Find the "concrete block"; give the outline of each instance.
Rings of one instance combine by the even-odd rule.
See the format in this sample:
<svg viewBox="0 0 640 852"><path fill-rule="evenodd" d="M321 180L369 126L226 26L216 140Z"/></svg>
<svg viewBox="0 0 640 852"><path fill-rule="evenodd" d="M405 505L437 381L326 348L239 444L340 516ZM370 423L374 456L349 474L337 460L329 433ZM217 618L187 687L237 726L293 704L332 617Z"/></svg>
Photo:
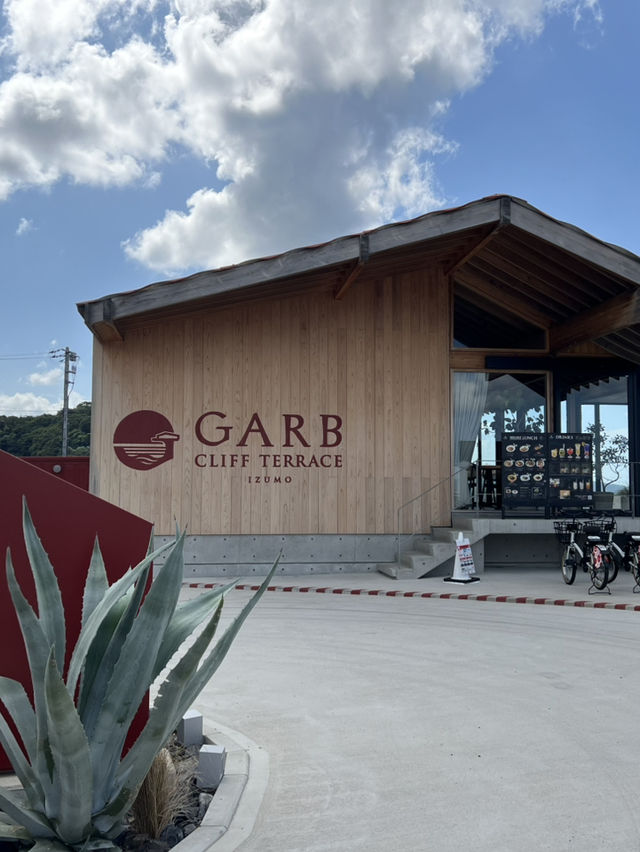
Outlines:
<svg viewBox="0 0 640 852"><path fill-rule="evenodd" d="M237 558L239 563L247 563L252 564L267 563L272 564L281 549L282 543L280 536L266 535L249 535L238 537L238 543Z"/></svg>
<svg viewBox="0 0 640 852"><path fill-rule="evenodd" d="M356 550L356 561L361 562L375 562L395 559L397 544L396 536L392 535L359 535L355 537Z"/></svg>
<svg viewBox="0 0 640 852"><path fill-rule="evenodd" d="M199 787L209 789L217 789L224 775L226 760L226 750L224 746L215 744L207 744L200 747L198 759L197 782Z"/></svg>
<svg viewBox="0 0 640 852"><path fill-rule="evenodd" d="M186 746L195 746L200 747L203 742L203 717L198 711L191 709L185 713L176 730L176 735L179 742Z"/></svg>
<svg viewBox="0 0 640 852"><path fill-rule="evenodd" d="M185 565L204 563L216 563L232 565L238 561L239 543L241 537L235 536L203 535L186 538L184 551Z"/></svg>

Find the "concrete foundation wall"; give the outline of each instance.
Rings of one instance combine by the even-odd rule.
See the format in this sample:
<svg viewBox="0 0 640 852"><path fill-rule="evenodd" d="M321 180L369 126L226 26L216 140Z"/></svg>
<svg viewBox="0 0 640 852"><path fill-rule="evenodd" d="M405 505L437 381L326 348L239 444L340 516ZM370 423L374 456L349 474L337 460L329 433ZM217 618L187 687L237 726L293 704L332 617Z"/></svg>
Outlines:
<svg viewBox="0 0 640 852"><path fill-rule="evenodd" d="M185 579L204 577L228 577L265 576L282 550L277 575L315 575L343 573L375 572L379 563L394 562L396 558L397 537L392 535L293 535L211 536L188 536L185 543ZM518 533L514 531L509 533L490 533L472 544L476 574L494 568L511 568L559 567L562 549L554 534L547 531L538 533ZM430 576L449 576L453 571L453 559L449 559L430 572ZM173 539L168 536L155 536L156 547Z"/></svg>
<svg viewBox="0 0 640 852"><path fill-rule="evenodd" d="M485 539L485 568L500 567L560 567L562 548L554 534L492 534Z"/></svg>
<svg viewBox="0 0 640 852"><path fill-rule="evenodd" d="M396 537L391 535L289 535L188 536L185 542L185 579L203 577L265 576L282 550L277 574L286 575L347 573L375 571L378 562L394 561L396 548ZM155 536L156 547L172 539L167 536Z"/></svg>

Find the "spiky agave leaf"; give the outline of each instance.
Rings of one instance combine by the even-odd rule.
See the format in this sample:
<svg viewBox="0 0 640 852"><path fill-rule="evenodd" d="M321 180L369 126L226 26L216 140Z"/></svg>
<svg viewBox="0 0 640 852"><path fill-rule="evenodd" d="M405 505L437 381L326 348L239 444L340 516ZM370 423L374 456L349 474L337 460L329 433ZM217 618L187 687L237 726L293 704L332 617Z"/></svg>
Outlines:
<svg viewBox="0 0 640 852"><path fill-rule="evenodd" d="M36 811L44 811L45 797L40 782L26 758L4 717L0 714L0 743L3 747L15 773L22 785L30 807Z"/></svg>
<svg viewBox="0 0 640 852"><path fill-rule="evenodd" d="M217 629L224 594L236 584L231 583L193 602L177 606L181 583L183 534L176 542L163 545L109 587L99 549L96 545L85 589L81 632L71 658L66 686L51 642L56 618L41 620L23 595L8 558L6 577L25 641L34 685L34 709L30 705L22 687L0 679L9 711L22 718L17 726L25 741L25 756L6 722L0 723L0 734L27 783L24 790L31 795L31 806L8 791L0 792L0 808L36 840L33 852L58 852L71 846L79 852L113 848L112 839L121 831L121 823L154 756L226 654L235 635L273 576L277 561L266 580L208 654L207 649ZM155 675L171 657L191 631L205 619L217 597L220 603L199 638L182 654L159 693L145 729L125 758L120 760L125 735ZM74 701L81 676L80 694L89 718L99 704L91 743L87 738ZM50 593L51 571L43 564L38 567L41 588L37 606L41 614ZM171 552L142 601L150 563L169 547ZM44 554L31 522L31 554L42 563ZM30 766L27 756L35 754L35 764ZM15 827L8 826L5 833L15 834Z"/></svg>
<svg viewBox="0 0 640 852"><path fill-rule="evenodd" d="M129 570L109 587L101 601L96 605L83 626L73 651L67 676L67 687L71 695L75 694L79 678L85 664L87 656L101 624L108 616L112 608L117 605L120 599L154 560L168 549L174 546L174 542L167 542L148 555L137 565Z"/></svg>
<svg viewBox="0 0 640 852"><path fill-rule="evenodd" d="M38 609L38 617L50 647L56 647L56 660L60 671L62 671L65 659L66 637L66 628L62 598L56 576L47 554L36 531L27 505L26 498L23 496L23 527L25 544L35 583Z"/></svg>
<svg viewBox="0 0 640 852"><path fill-rule="evenodd" d="M99 814L94 815L94 824L102 831L106 833L110 831L123 820L135 797L140 784L146 775L157 753L177 725L178 709L185 683L194 675L201 659L216 631L219 621L223 602L220 601L212 618L201 633L175 666L163 684L161 694L157 697L144 729L120 764L112 789L117 792Z"/></svg>
<svg viewBox="0 0 640 852"><path fill-rule="evenodd" d="M113 609L111 614L102 624L87 656L87 660L82 674L78 708L87 736L91 739L116 664L122 652L125 641L132 627L140 606L151 568L149 564L134 585L121 600L122 607Z"/></svg>
<svg viewBox="0 0 640 852"><path fill-rule="evenodd" d="M45 675L45 698L50 747L53 761L53 785L56 801L48 805L51 809L50 819L55 827L58 838L73 846L91 837L91 812L93 777L88 740L73 701L58 669L52 648Z"/></svg>
<svg viewBox="0 0 640 852"><path fill-rule="evenodd" d="M235 580L227 584L199 595L193 599L181 602L177 605L172 618L165 632L158 656L153 674L153 681L158 676L185 639L187 639L205 618L210 615L214 603L225 595L236 586L239 581Z"/></svg>
<svg viewBox="0 0 640 852"><path fill-rule="evenodd" d="M81 626L85 625L89 617L104 596L109 587L107 575L98 539L96 536L84 588Z"/></svg>
<svg viewBox="0 0 640 852"><path fill-rule="evenodd" d="M183 715L192 704L218 668L224 659L240 629L268 587L277 569L280 559L279 555L263 582L235 618L227 627L223 635L216 643L210 654L200 667L195 675L187 683L182 697L178 714L175 720L174 728L178 723Z"/></svg>
<svg viewBox="0 0 640 852"><path fill-rule="evenodd" d="M33 839L27 830L21 826L6 822L2 819L0 819L0 840L15 841L33 841Z"/></svg>
<svg viewBox="0 0 640 852"><path fill-rule="evenodd" d="M11 791L6 789L0 791L0 808L13 822L23 827L32 838L40 838L55 837L55 830L47 818L39 811L26 805L20 797Z"/></svg>
<svg viewBox="0 0 640 852"><path fill-rule="evenodd" d="M22 684L8 677L0 676L0 699L5 706L8 713L15 725L19 736L25 748L28 759L33 763L37 746L37 738L35 714L30 701Z"/></svg>
<svg viewBox="0 0 640 852"><path fill-rule="evenodd" d="M98 629L88 652L81 676L77 707L86 729L91 726L92 707L91 696L96 697L102 690L100 681L108 681L112 668L109 664L109 658L115 654L112 643L113 637L132 597L132 588L136 589L140 582L145 583L148 576L148 566L141 578L116 602L106 615ZM109 589L109 584L98 539L96 536L83 594L82 626L86 625L89 618Z"/></svg>
<svg viewBox="0 0 640 852"><path fill-rule="evenodd" d="M51 649L41 623L23 594L15 576L10 553L7 553L7 565L6 572L8 588L20 626L27 655L32 684L36 727L36 744L31 753L32 764L46 798L51 783L50 772L50 754L47 736L46 712L44 698L44 682L46 666Z"/></svg>
<svg viewBox="0 0 640 852"><path fill-rule="evenodd" d="M240 628L268 586L276 570L279 560L279 556L265 580L229 626L204 661L199 665L217 629L222 608L222 599L214 615L192 646L188 648L163 682L150 713L149 719L139 737L122 761L114 785L120 792L116 807L105 807L99 818L94 817L94 823L102 829L116 823L124 817L129 806L127 795L135 797L135 793L155 755L171 731L175 729L181 718L222 662Z"/></svg>
<svg viewBox="0 0 640 852"><path fill-rule="evenodd" d="M102 808L109 797L109 790L118 765L128 730L151 683L155 662L165 630L173 613L180 591L183 572L183 552L184 534L181 535L155 577L123 645L94 727L91 744L91 752L94 766L101 767L94 788L94 806L96 810Z"/></svg>
<svg viewBox="0 0 640 852"><path fill-rule="evenodd" d="M42 784L35 771L37 747L37 734L35 713L21 683L9 678L0 677L0 695L7 712L17 731L25 747L26 757L4 717L0 713L0 741L21 784L31 806L38 810L44 810L45 796Z"/></svg>

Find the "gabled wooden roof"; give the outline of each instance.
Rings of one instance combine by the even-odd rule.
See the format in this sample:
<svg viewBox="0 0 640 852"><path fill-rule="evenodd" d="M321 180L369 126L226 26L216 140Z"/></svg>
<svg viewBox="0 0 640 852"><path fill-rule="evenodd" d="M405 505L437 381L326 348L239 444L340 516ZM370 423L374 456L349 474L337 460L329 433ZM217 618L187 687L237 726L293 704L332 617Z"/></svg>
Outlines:
<svg viewBox="0 0 640 852"><path fill-rule="evenodd" d="M209 271L78 304L78 309L91 330L101 342L124 338L127 329L153 319L180 315L201 309L264 298L298 294L317 289L331 289L337 299L344 298L355 282L413 270L428 264L439 264L452 279L460 301L481 306L506 323L537 328L548 332L552 354L584 341L594 341L610 353L640 364L640 257L604 242L567 223L560 222L518 198L502 195L485 198L454 209L433 212L409 221L391 224L366 232L216 270Z"/></svg>

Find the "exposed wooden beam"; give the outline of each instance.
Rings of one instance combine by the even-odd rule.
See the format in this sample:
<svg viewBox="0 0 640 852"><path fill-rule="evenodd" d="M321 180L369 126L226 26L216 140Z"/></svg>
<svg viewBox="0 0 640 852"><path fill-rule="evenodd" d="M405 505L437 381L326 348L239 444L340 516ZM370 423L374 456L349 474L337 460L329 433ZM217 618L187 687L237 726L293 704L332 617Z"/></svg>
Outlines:
<svg viewBox="0 0 640 852"><path fill-rule="evenodd" d="M593 340L635 324L640 323L640 291L636 290L614 297L593 308L586 310L566 321L552 326L550 330L550 348L552 352L557 352L582 341Z"/></svg>
<svg viewBox="0 0 640 852"><path fill-rule="evenodd" d="M552 319L548 316L535 308L527 299L516 296L508 292L504 287L469 270L460 270L455 274L455 279L471 290L481 295L524 320L540 328L547 329L552 325Z"/></svg>
<svg viewBox="0 0 640 852"><path fill-rule="evenodd" d="M360 275L364 266L367 262L369 258L369 238L368 234L364 233L359 236L359 256L356 263L349 273L345 281L336 288L334 295L334 300L341 300L346 292L352 284Z"/></svg>
<svg viewBox="0 0 640 852"><path fill-rule="evenodd" d="M594 357L601 358L613 357L611 353L598 344L592 341L586 341L579 343L574 343L557 355L563 358L579 357L584 358Z"/></svg>
<svg viewBox="0 0 640 852"><path fill-rule="evenodd" d="M485 352L476 350L464 349L452 349L450 352L449 365L451 369L482 371L485 369Z"/></svg>
<svg viewBox="0 0 640 852"><path fill-rule="evenodd" d="M78 310L84 318L85 322L92 330L98 339L104 342L122 341L124 338L121 330L113 317L113 305L111 299L107 298L99 301L87 303L82 303L77 305Z"/></svg>
<svg viewBox="0 0 640 852"><path fill-rule="evenodd" d="M511 221L514 226L555 246L578 257L584 262L591 263L598 267L640 285L640 259L629 251L610 245L571 225L556 220L516 199L512 199Z"/></svg>
<svg viewBox="0 0 640 852"><path fill-rule="evenodd" d="M444 269L445 275L450 275L454 273L482 250L493 238L503 225L499 223L482 239L477 243L467 252L460 259L456 261L449 267Z"/></svg>
<svg viewBox="0 0 640 852"><path fill-rule="evenodd" d="M549 264L552 272L539 270L530 252L523 251L517 263L509 258L502 239L499 254L492 245L480 258L476 258L473 263L474 269L484 275L490 275L497 281L513 282L514 288L524 293L530 294L533 298L549 308L555 307L561 317L567 309L572 313L585 308L590 304L589 297L577 284L578 274L571 280L558 274L558 269Z"/></svg>
<svg viewBox="0 0 640 852"><path fill-rule="evenodd" d="M548 281L552 285L568 282L579 289L602 293L602 298L606 297L607 291L611 297L620 293L620 279L574 256L540 241L523 231L511 227L502 237L500 247L500 254L517 268L524 269L536 279Z"/></svg>

